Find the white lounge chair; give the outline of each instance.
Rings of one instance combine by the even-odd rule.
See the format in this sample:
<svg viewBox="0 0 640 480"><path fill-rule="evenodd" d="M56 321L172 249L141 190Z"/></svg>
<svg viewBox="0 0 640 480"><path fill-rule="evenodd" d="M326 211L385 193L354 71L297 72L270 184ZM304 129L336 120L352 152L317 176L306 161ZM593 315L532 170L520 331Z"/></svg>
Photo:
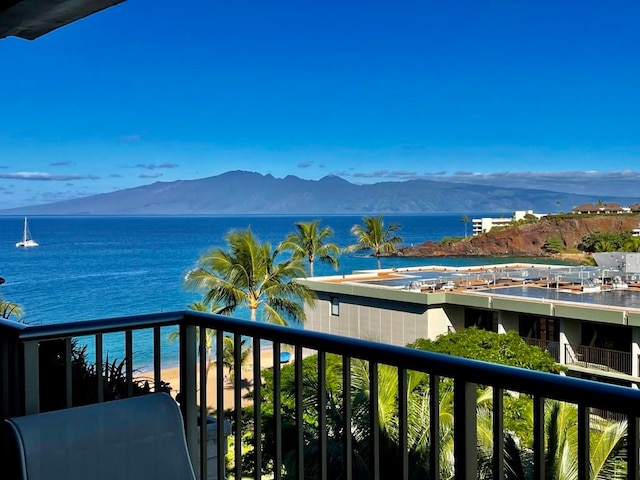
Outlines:
<svg viewBox="0 0 640 480"><path fill-rule="evenodd" d="M5 420L6 433L18 470L16 478L32 480L187 480L195 479L186 444L181 413L175 401L166 393L155 393L149 395L21 417L16 417Z"/></svg>

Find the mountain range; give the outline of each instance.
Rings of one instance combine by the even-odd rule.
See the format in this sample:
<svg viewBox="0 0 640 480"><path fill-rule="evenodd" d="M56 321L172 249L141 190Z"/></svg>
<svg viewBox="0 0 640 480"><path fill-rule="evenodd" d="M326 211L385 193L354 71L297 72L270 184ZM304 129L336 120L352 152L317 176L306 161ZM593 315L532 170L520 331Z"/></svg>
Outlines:
<svg viewBox="0 0 640 480"><path fill-rule="evenodd" d="M292 175L282 178L245 171L230 171L219 175L200 179L169 182L157 182L148 185L59 202L2 210L1 214L40 215L201 215L274 214L381 214L507 212L518 210L533 210L540 213L570 211L573 206L583 203L594 203L602 198L593 196L534 189L487 186L428 180L411 180L360 185L351 183L338 176L327 176L319 180L305 180ZM606 197L606 201L619 203L624 206L634 203L639 199L626 197Z"/></svg>

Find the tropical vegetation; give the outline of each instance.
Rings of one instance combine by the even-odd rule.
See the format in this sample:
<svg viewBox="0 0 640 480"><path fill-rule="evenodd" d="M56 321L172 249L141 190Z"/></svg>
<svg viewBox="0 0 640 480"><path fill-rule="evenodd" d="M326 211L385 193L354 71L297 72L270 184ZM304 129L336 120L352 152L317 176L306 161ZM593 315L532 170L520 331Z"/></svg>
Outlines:
<svg viewBox="0 0 640 480"><path fill-rule="evenodd" d="M326 355L326 391L318 393L318 359L315 355L302 359L303 427L305 478L317 478L319 470L319 444L321 435L327 434L327 478L341 478L344 459L343 441L347 427L352 435L353 465L353 479L371 479L370 465L373 453L370 442L372 426L370 422L370 363L359 359L352 359L350 363L350 395L351 425L346 424L344 396L344 365L341 356ZM473 351L464 356L551 372L558 371L552 359L543 351L509 335L471 329L442 336L434 341L418 341L414 346L451 354ZM576 406L549 400L545 406L545 449L547 479L577 480L577 413ZM504 392L506 478L516 480L532 478L533 413L532 402L528 396ZM410 478L427 478L429 469L430 429L430 388L428 375L410 370L407 374L407 411L408 419L407 442L409 458ZM394 366L378 365L377 409L379 424L381 478L394 478L401 469L400 443L398 371ZM626 473L621 459L624 455L625 422L613 422L592 416L590 436L591 446L590 452L591 478L623 478ZM282 478L294 478L297 451L296 382L294 365L286 365L281 368L281 418L284 470ZM263 436L255 447L262 450L263 465L253 465L253 455L249 449L243 460L244 474L253 476L258 468L263 476L273 474L273 463L276 453L274 405L273 370L264 371L264 387L262 393ZM453 381L443 378L439 384L439 451L440 478L453 478L455 463L453 436ZM493 396L491 388L478 386L477 397L478 453L480 478L491 479ZM325 395L326 411L318 412L319 395ZM531 361L516 359L521 353L530 353L533 357ZM327 427L320 433L319 415L324 415ZM243 440L249 444L255 443L250 434ZM251 412L245 412L246 422L252 422Z"/></svg>
<svg viewBox="0 0 640 480"><path fill-rule="evenodd" d="M465 223L464 224L464 238L467 238L467 225L469 221L469 217L467 215L463 215L461 218L461 222Z"/></svg>
<svg viewBox="0 0 640 480"><path fill-rule="evenodd" d="M327 239L333 236L333 230L327 226L320 228L320 220L316 220L309 222L299 222L295 223L296 233L290 233L284 241L279 245L278 250L285 251L291 251L294 259L306 259L309 265L309 273L312 278L314 275L314 265L316 260L331 265L334 269L338 269L339 265L338 257L341 249L334 243L327 243Z"/></svg>
<svg viewBox="0 0 640 480"><path fill-rule="evenodd" d="M363 224L356 224L351 229L351 233L357 237L357 243L349 246L344 249L345 252L355 252L372 251L377 260L377 267L381 270L381 256L394 253L397 245L403 242L402 238L395 233L402 227L399 224L393 223L386 227L382 216L374 217L363 217Z"/></svg>
<svg viewBox="0 0 640 480"><path fill-rule="evenodd" d="M305 322L304 302L313 303L315 297L312 291L294 280L306 275L300 259L293 257L280 261L278 249L273 249L269 243L261 243L249 229L228 232L226 236L227 248L213 248L201 256L195 269L187 273L185 280L186 288L203 294L202 302L206 305L220 304L219 314L231 315L240 307L245 307L249 310L251 319L264 321L281 325L287 325L291 322Z"/></svg>
<svg viewBox="0 0 640 480"><path fill-rule="evenodd" d="M637 237L633 237L631 232L623 232L619 233L607 232L594 232L582 238L581 242L577 246L580 250L591 253L598 252L621 251L635 251L636 246L640 247L640 240L636 240Z"/></svg>
<svg viewBox="0 0 640 480"><path fill-rule="evenodd" d="M7 319L11 318L12 316L19 320L22 318L23 311L22 306L16 303L5 300L0 294L0 318Z"/></svg>
<svg viewBox="0 0 640 480"><path fill-rule="evenodd" d="M213 347L215 340L216 331L213 329L205 329L204 344L206 356L206 376L208 377L211 367L215 364L215 360L213 356ZM203 312L209 312L214 314L218 314L222 311L222 306L216 303L208 305L203 302L194 302L188 306L188 309ZM174 342L178 340L179 336L179 332L177 330L169 333L166 339L170 342ZM200 329L196 329L196 335L199 340L200 334Z"/></svg>
<svg viewBox="0 0 640 480"><path fill-rule="evenodd" d="M548 353L535 346L528 345L515 330L499 334L474 327L470 327L438 336L435 340L425 339L418 339L407 346L408 347L466 358L552 373L559 373L565 371L565 367L558 365Z"/></svg>
<svg viewBox="0 0 640 480"><path fill-rule="evenodd" d="M561 237L557 235L551 235L543 245L542 248L546 253L555 254L563 252L566 248L565 244Z"/></svg>

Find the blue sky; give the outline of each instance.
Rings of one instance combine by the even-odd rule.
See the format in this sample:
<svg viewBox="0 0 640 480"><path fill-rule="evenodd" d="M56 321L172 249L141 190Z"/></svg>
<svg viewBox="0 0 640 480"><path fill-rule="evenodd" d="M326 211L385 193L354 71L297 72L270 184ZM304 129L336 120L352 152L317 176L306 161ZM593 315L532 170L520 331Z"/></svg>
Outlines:
<svg viewBox="0 0 640 480"><path fill-rule="evenodd" d="M520 1L506 0L361 2L357 1L235 1L231 2L131 0L30 42L14 38L0 40L0 208L44 203L164 181L200 178L238 169L315 179L335 173L356 184L424 178L454 181L544 188L602 195L635 195L640 184L640 4L636 1Z"/></svg>

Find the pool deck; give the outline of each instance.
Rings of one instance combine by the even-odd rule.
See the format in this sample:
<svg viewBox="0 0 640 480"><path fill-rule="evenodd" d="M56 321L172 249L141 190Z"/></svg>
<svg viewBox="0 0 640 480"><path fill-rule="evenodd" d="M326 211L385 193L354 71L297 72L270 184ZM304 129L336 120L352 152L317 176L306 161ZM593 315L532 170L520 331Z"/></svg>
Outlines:
<svg viewBox="0 0 640 480"><path fill-rule="evenodd" d="M497 264L469 267L451 267L437 266L415 267L400 269L361 271L348 275L325 277L321 280L330 283L347 283L365 285L374 288L383 288L409 291L427 294L441 292L474 293L484 294L493 293L525 298L541 298L540 291L536 292L532 289L540 289L554 295L561 294L573 294L578 301L604 305L601 294L607 292L634 292L629 297L637 297L640 290L640 275L630 275L609 269L589 266L576 266L516 263L518 264ZM616 301L616 306L638 308L636 298L630 298L627 306L623 294ZM595 295L592 302L587 299L592 294L600 294L597 299ZM507 293L504 288L518 287Z"/></svg>

